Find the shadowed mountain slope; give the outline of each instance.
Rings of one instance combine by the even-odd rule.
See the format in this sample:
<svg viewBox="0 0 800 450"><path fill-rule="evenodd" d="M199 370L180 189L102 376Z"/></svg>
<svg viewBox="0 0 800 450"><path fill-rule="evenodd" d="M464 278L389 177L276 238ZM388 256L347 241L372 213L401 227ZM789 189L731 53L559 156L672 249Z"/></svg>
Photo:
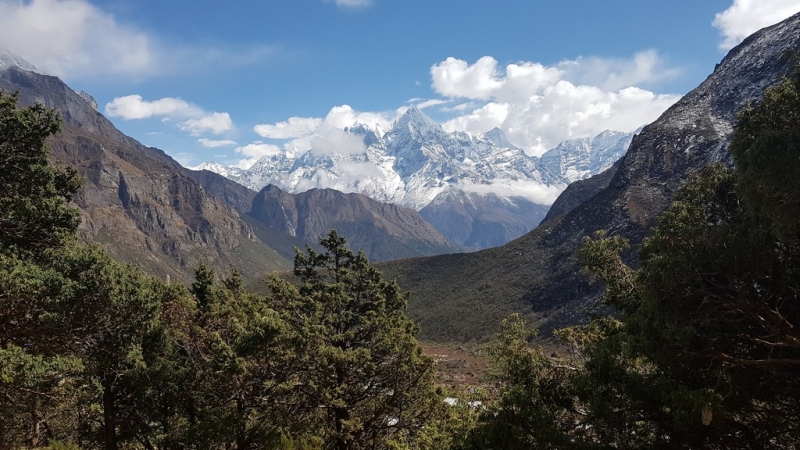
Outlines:
<svg viewBox="0 0 800 450"><path fill-rule="evenodd" d="M255 196L249 216L272 229L288 233L302 242L315 243L331 229L335 229L348 239L349 246L355 250L362 249L371 261L379 261L423 255L430 255L454 252L459 250L429 224L414 210L373 200L361 194L351 193L347 194L331 189L314 189L298 194L291 194L269 184Z"/></svg>

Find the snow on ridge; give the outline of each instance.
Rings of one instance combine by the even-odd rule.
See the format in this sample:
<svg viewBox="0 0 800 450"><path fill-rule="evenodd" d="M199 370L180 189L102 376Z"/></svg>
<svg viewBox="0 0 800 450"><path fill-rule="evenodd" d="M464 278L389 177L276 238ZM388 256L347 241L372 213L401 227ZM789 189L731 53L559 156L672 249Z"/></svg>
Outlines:
<svg viewBox="0 0 800 450"><path fill-rule="evenodd" d="M455 189L482 194L492 193L501 197L523 197L548 206L570 182L590 176L606 169L625 153L634 133L606 131L595 137L565 141L539 158L529 156L522 150L510 144L501 130L496 128L485 133L448 132L416 108L411 108L386 131L363 124L355 124L344 131L363 138L366 152L357 154L336 153L321 155L313 154L313 149L298 155L286 152L262 158L246 170L214 163L202 163L193 170L210 170L257 191L270 183L293 194L316 188L330 188L346 192L358 192L380 201L421 210L447 189Z"/></svg>

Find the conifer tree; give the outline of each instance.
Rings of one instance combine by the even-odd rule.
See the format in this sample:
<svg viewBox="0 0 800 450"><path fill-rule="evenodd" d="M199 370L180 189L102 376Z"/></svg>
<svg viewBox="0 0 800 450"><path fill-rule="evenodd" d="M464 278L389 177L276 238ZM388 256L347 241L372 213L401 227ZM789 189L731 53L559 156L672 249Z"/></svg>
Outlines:
<svg viewBox="0 0 800 450"><path fill-rule="evenodd" d="M0 91L0 169L0 252L6 254L10 252L21 253L31 256L39 256L44 249L58 247L66 239L72 238L80 222L79 211L67 205L80 186L80 180L73 168L58 170L49 164L49 151L45 144L46 139L60 130L61 122L60 117L55 110L48 109L39 104L19 109L17 94L9 95Z"/></svg>
<svg viewBox="0 0 800 450"><path fill-rule="evenodd" d="M282 279L272 278L271 285L273 305L296 332L297 339L296 352L300 366L295 382L300 401L317 421L327 448L338 449L386 448L392 440L402 441L420 431L441 403L434 389L434 368L432 359L424 354L414 337L418 327L404 315L408 297L395 282L385 281L379 271L370 265L363 252L354 253L346 247L346 241L334 230L319 241L325 252L319 253L308 246L305 252L297 251L293 270L301 284L299 289Z"/></svg>

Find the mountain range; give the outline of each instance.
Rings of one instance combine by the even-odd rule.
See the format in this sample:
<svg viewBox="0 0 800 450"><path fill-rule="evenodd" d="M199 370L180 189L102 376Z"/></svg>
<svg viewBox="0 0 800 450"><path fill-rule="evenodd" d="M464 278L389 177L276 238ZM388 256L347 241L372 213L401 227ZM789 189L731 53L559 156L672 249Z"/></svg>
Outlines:
<svg viewBox="0 0 800 450"><path fill-rule="evenodd" d="M625 153L634 133L606 131L594 137L566 141L539 157L530 156L509 142L501 130L496 128L484 133L448 132L415 107L411 107L385 131L376 126L357 124L344 130L348 135L358 139L340 140L346 144L331 149L321 138L303 153L292 147L260 159L246 170L213 162L200 164L193 169L216 172L253 190L259 190L269 183L291 193L299 193L311 188L327 188L364 194L378 201L415 209L453 244L470 249L487 248L504 244L534 228L546 215L549 205L568 184L606 170Z"/></svg>
<svg viewBox="0 0 800 450"><path fill-rule="evenodd" d="M0 90L17 93L21 106L39 103L59 111L63 119L62 131L48 141L54 163L75 167L83 179L83 187L74 200L81 211L83 220L79 230L80 239L103 246L117 259L138 265L148 272L159 276L190 280L195 269L202 261L220 273L237 266L247 280L253 280L270 271L290 269L295 248L314 243L331 228L352 231L351 246L363 249L370 259L377 260L437 254L459 250L411 209L382 204L359 194L345 194L328 190L314 190L297 197L270 186L258 194L213 172L187 170L161 150L145 146L120 132L97 109L97 104L90 95L72 90L58 78L40 73L22 58L3 51L0 55ZM267 212L282 210L281 222Z"/></svg>

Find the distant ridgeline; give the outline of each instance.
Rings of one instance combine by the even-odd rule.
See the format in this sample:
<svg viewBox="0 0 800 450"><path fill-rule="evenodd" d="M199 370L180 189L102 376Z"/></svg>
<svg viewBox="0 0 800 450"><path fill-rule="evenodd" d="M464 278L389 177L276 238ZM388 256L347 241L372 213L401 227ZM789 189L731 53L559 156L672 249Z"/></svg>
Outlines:
<svg viewBox="0 0 800 450"><path fill-rule="evenodd" d="M474 250L502 245L532 230L544 217L553 198L570 183L601 172L609 167L625 153L634 134L606 131L592 138L576 139L563 142L540 157L532 157L508 142L502 131L496 128L482 135L447 131L413 106L387 130L358 124L345 130L363 143L360 149L347 148L331 152L314 149L301 153L288 150L260 159L247 170L215 163L204 163L194 168L215 172L257 191L270 183L287 192L297 193L313 187L360 193L379 201L415 209L453 244Z"/></svg>

